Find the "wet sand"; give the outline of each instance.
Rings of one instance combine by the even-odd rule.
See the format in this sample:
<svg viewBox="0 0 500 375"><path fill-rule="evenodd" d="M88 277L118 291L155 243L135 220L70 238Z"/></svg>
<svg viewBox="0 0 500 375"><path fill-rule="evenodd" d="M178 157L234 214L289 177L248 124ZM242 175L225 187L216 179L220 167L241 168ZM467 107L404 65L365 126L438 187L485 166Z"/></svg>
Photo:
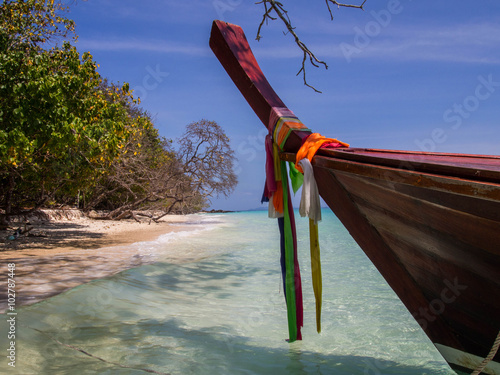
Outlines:
<svg viewBox="0 0 500 375"><path fill-rule="evenodd" d="M157 223L138 223L134 221L108 221L80 218L69 220L61 220L34 224L31 231L15 240L6 239L12 232L0 231L0 314L7 310L9 297L8 282L9 264L15 264L15 307L35 303L92 280L112 275L120 271L152 262L152 258L139 253L126 246L136 242L153 241L163 234L194 229L188 225L189 216L169 215Z"/></svg>

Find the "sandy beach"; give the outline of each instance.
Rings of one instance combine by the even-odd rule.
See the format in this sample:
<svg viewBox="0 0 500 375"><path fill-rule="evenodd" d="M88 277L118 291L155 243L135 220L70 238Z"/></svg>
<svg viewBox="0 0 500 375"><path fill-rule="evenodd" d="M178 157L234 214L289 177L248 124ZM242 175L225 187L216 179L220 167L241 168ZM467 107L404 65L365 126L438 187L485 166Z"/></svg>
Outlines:
<svg viewBox="0 0 500 375"><path fill-rule="evenodd" d="M5 312L9 295L7 280L8 264L15 264L15 279L16 307L35 303L92 280L112 275L122 270L150 263L152 259L126 247L136 242L153 241L163 234L194 229L188 222L193 216L169 215L161 219L158 223L146 221L139 223L133 220L114 221L90 219L75 213L54 219L32 223L32 229L26 234L14 240L7 239L13 230L0 232L0 313Z"/></svg>

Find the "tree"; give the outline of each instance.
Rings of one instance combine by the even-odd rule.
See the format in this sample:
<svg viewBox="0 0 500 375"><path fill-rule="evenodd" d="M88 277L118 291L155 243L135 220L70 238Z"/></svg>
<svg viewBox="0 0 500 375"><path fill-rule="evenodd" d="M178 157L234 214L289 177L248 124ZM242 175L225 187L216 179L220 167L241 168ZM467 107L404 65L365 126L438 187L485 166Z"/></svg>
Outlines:
<svg viewBox="0 0 500 375"><path fill-rule="evenodd" d="M160 137L154 127L136 125L135 129L118 157L110 167L107 174L102 177L93 192L85 209L105 209L109 212L102 218L110 219L135 218L134 210L142 209L157 210L159 214L150 216L154 221L175 210L183 212L195 212L206 207L211 196L223 194L227 196L233 191L237 183L237 179L233 170L234 154L229 145L229 140L220 126L214 122L202 120L186 126L186 131L178 143L177 151L173 148L172 141ZM147 119L148 115L143 112L137 118Z"/></svg>
<svg viewBox="0 0 500 375"><path fill-rule="evenodd" d="M171 141L160 137L152 122L150 115L134 105L127 103L128 114L127 133L127 139L119 145L119 154L95 183L84 193L86 197L83 206L86 211L93 209L103 209L108 211L106 219L119 219L133 216L132 211L141 208L150 208L155 203L161 201L162 208L170 211L166 201L171 198L172 180L181 174L175 154L171 148Z"/></svg>
<svg viewBox="0 0 500 375"><path fill-rule="evenodd" d="M302 73L304 84L317 92L321 92L314 87L307 83L306 76L306 61L309 60L310 64L317 68L321 65L328 69L328 65L323 61L317 58L313 52L302 42L297 34L285 7L281 2L274 0L262 0L256 4L262 4L264 7L264 11L263 18L259 26L256 39L259 41L262 38L261 33L262 26L270 20L273 21L279 19L283 22L287 30L294 38L296 44L303 53L302 65L297 74L298 75ZM330 17L333 21L333 13L331 5L339 7L363 9L364 5L367 0L363 0L360 5L348 4L340 3L334 0L325 0Z"/></svg>
<svg viewBox="0 0 500 375"><path fill-rule="evenodd" d="M59 1L24 0L2 0L0 10L0 47L2 51L22 50L26 51L42 49L42 45L51 42L60 38L65 38L70 34L74 32L74 21L64 17L64 13L69 9Z"/></svg>
<svg viewBox="0 0 500 375"><path fill-rule="evenodd" d="M97 65L89 53L80 54L68 43L44 51L39 44L50 42L52 37L65 36L72 27L72 22L57 15L58 6L51 1L8 1L1 7L0 20L2 27L0 53L0 164L0 205L3 209L0 219L4 225L9 215L40 207L58 194L76 194L82 184L104 170L118 154L120 143L127 137L125 123L128 116L120 98L130 96L127 85L120 90L105 92L100 88L101 79L96 70Z"/></svg>
<svg viewBox="0 0 500 375"><path fill-rule="evenodd" d="M118 98L127 94L125 88L123 92L104 92L99 90L100 78L90 54L86 53L81 56L74 47L65 44L63 48L22 56L14 53L0 54L0 120L2 124L0 132L0 178L7 188L3 196L8 215L13 201L18 203L18 211L22 206L35 207L40 206L62 189L69 193L78 191L82 175L87 179L105 169L117 155L120 143L126 138L126 111Z"/></svg>
<svg viewBox="0 0 500 375"><path fill-rule="evenodd" d="M204 120L189 124L183 136L179 141L179 148L178 155L183 165L184 172L189 178L194 189L200 192L202 196L208 198L221 195L228 196L234 189L237 184L237 177L233 170L234 162L234 151L230 148L229 139L223 130L216 122Z"/></svg>
<svg viewBox="0 0 500 375"><path fill-rule="evenodd" d="M87 52L82 54L67 42L44 50L60 38L65 38L74 30L74 22L61 15L67 8L59 2L36 0L5 0L0 9L0 224L6 227L8 217L14 214L26 213L52 202L77 204L85 209L102 208L110 210L107 218L120 218L133 215L131 211L140 208L161 209L164 215L175 209L200 210L214 194L230 194L237 182L232 169L234 154L222 129L215 123L204 120L189 125L177 151L171 141L160 137L149 114L139 108L127 85L119 86L103 81L91 54Z"/></svg>

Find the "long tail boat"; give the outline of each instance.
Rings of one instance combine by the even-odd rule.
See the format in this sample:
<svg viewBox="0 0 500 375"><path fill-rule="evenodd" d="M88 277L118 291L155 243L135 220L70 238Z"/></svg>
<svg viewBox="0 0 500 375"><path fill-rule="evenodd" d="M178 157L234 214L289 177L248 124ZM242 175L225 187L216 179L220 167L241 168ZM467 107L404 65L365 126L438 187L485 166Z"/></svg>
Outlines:
<svg viewBox="0 0 500 375"><path fill-rule="evenodd" d="M343 147L334 149L320 148L312 160L313 169L320 195L344 225L453 369L467 373L500 374L500 247L500 156L493 156L387 150ZM214 21L209 46L261 121L267 126L273 108L286 108L265 77L252 52L242 29L238 26L221 21ZM299 130L292 132L283 149L281 159L295 161L295 154L310 133Z"/></svg>

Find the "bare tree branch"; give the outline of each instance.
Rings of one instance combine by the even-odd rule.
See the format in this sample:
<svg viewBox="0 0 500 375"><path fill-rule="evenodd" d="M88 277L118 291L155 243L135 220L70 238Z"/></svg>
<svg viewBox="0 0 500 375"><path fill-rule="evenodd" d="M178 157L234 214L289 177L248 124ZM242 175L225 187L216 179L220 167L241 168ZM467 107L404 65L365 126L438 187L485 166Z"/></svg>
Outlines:
<svg viewBox="0 0 500 375"><path fill-rule="evenodd" d="M351 8L355 8L363 10L365 9L363 7L367 0L364 0L362 4L360 5L346 4L340 3L336 1L332 0L325 0L327 6L331 17L331 20L333 20L333 13L331 9L330 4L331 3L337 6L337 8L344 7Z"/></svg>
<svg viewBox="0 0 500 375"><path fill-rule="evenodd" d="M279 18L285 25L288 33L290 33L294 38L297 45L303 53L302 65L297 74L298 75L302 73L304 84L312 89L316 92L321 93L320 91L308 83L306 77L306 64L307 60L315 67L319 67L321 65L328 69L328 65L323 61L317 58L315 54L307 47L305 43L301 41L299 37L295 31L295 27L293 27L287 11L281 2L274 0L261 0L255 4L263 4L264 8L264 12L262 20L258 28L256 39L258 41L262 38L261 31L264 24L267 24L268 20L274 21ZM359 5L340 3L334 0L325 0L331 18L333 21L333 12L331 8L330 3L337 6L337 8L344 7L351 8L355 8L363 10L364 5L367 0L365 0ZM278 17L272 17L273 13Z"/></svg>
<svg viewBox="0 0 500 375"><path fill-rule="evenodd" d="M203 120L186 126L186 133L179 141L178 150L172 149L170 142L166 140L160 141L154 132L143 131L123 146L121 155L108 169L95 188L86 207L87 211L91 209L103 209L109 212L102 219L114 220L129 219L139 220L136 211L147 209L156 213L149 218L154 221L175 210L184 212L196 210L206 207L213 195L230 195L237 183L237 178L233 171L234 151L230 148L229 140L220 126L212 121Z"/></svg>

